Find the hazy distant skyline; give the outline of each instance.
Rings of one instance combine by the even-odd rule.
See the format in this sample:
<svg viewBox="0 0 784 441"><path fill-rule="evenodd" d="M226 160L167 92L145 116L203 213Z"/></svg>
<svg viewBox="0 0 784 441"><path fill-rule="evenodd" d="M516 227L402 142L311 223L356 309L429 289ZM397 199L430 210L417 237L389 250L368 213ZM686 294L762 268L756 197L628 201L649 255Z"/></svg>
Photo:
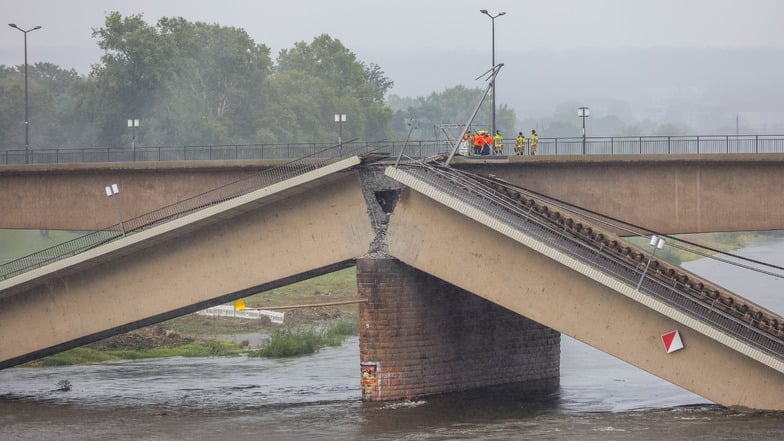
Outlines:
<svg viewBox="0 0 784 441"><path fill-rule="evenodd" d="M621 0L566 0L545 2L524 0L452 0L448 2L356 0L327 1L319 0L289 0L276 9L267 1L136 0L132 2L115 0L29 0L1 3L0 14L5 20L26 29L38 26L44 27L28 35L29 63L48 61L86 74L90 63L98 63L101 53L91 35L92 29L102 27L107 13L117 10L124 15L140 14L153 26L160 17L180 16L190 21L200 21L245 29L255 41L271 47L273 59L281 49L292 47L298 41L310 42L316 36L325 33L339 40L363 61L377 63L384 69L384 60L374 57L376 50L400 49L425 50L429 48L474 51L486 50L490 59L491 20L478 12L486 8L492 13L507 12L495 20L496 55L503 52L543 49L556 50L582 48L653 47L732 48L784 48L784 32L780 24L784 3L778 0L659 0L652 2ZM23 35L17 30L5 26L0 39L0 65L23 64Z"/></svg>

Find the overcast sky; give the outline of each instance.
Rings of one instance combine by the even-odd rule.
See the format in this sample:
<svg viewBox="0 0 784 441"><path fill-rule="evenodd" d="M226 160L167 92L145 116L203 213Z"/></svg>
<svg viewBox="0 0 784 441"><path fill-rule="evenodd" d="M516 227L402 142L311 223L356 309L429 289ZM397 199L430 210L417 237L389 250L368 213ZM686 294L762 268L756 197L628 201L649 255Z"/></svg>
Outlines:
<svg viewBox="0 0 784 441"><path fill-rule="evenodd" d="M537 49L557 50L580 48L657 47L724 48L784 48L784 28L781 24L784 0L663 0L647 1L625 0L460 0L438 1L410 0L293 0L283 1L131 0L0 0L0 14L7 23L15 23L26 30L39 25L44 27L27 35L29 63L47 61L87 74L90 64L98 62L101 53L91 35L92 29L102 27L107 12L118 11L124 15L141 14L151 26L161 17L180 16L190 20L244 28L254 40L270 47L274 59L280 49L291 47L297 41L309 42L323 32L339 40L365 63L375 63L388 73L400 67L385 66L384 54L391 49L418 51L433 49L473 52L486 50L490 60L491 20L478 11L485 8L494 14L503 11L507 14L495 20L496 54ZM0 32L0 65L18 65L23 63L23 34L5 25ZM412 65L411 70L428 66ZM473 77L477 68L466 76Z"/></svg>
<svg viewBox="0 0 784 441"><path fill-rule="evenodd" d="M376 48L488 48L490 41L490 19L478 12L485 8L494 14L505 10L506 15L496 19L496 50L541 48L681 46L686 47L783 47L784 28L781 24L784 2L777 0L669 0L644 1L614 0L483 0L424 1L420 0L293 0L283 1L131 0L30 0L20 1L2 0L0 15L9 23L15 23L26 29L39 25L44 28L29 35L30 61L39 61L40 48L75 47L96 48L90 30L102 26L107 12L118 11L125 15L141 13L149 24L153 24L162 16L180 16L190 20L244 28L257 43L267 44L276 52L298 41L308 41L324 32L341 40L347 47L365 50ZM0 39L0 47L21 49L23 42L21 32L6 27ZM15 64L18 60L4 56L0 64Z"/></svg>

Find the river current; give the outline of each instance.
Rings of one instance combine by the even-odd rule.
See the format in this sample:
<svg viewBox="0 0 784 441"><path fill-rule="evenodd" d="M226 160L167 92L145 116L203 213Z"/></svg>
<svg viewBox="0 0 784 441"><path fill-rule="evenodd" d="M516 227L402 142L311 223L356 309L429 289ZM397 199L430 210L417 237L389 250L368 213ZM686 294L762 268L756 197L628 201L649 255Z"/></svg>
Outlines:
<svg viewBox="0 0 784 441"><path fill-rule="evenodd" d="M500 389L450 395L397 403L364 403L360 401L358 338L349 338L341 347L324 349L313 356L276 360L240 357L178 358L116 362L53 368L13 368L0 371L0 441L10 440L253 440L449 440L460 439L485 440L533 439L544 440L784 440L784 413L728 410L565 336L562 340L561 388L557 393L533 396ZM685 264L686 268L779 313L784 313L784 280L703 259ZM784 266L784 240L749 245L737 254ZM58 391L58 382L69 381L71 390Z"/></svg>

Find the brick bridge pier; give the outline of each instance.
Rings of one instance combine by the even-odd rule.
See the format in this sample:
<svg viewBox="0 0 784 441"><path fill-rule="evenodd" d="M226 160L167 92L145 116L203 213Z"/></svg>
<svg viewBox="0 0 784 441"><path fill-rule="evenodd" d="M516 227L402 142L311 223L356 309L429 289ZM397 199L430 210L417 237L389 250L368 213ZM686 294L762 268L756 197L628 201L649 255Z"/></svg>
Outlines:
<svg viewBox="0 0 784 441"><path fill-rule="evenodd" d="M404 263L389 255L385 241L386 230L401 190L401 184L383 176L383 170L362 171L360 180L377 236L368 255L356 259L358 295L368 301L360 304L359 317L360 360L362 371L362 396L365 401L394 400L502 385L516 390L549 392L559 388L560 366L560 333ZM472 271L470 262L466 262L465 271Z"/></svg>
<svg viewBox="0 0 784 441"><path fill-rule="evenodd" d="M362 396L364 400L392 400L515 383L524 390L551 391L559 387L560 365L560 333L407 265L393 258L375 258L357 259L357 279L359 295L369 301L360 305L360 352L362 371Z"/></svg>

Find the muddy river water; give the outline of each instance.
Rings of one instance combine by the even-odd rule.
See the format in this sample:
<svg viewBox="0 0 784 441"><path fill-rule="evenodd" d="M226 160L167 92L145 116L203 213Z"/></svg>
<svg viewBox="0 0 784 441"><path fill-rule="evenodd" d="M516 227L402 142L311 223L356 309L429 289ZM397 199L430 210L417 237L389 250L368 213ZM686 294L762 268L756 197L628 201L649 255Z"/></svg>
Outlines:
<svg viewBox="0 0 784 441"><path fill-rule="evenodd" d="M227 440L498 440L521 439L556 440L784 440L784 414L768 412L741 412L725 409L567 337L562 338L562 385L557 393L539 396L522 395L511 391L475 392L397 403L364 403L360 402L358 340L354 336L339 347L325 349L312 356L278 360L237 357L159 359L52 368L13 368L0 371L0 440ZM784 313L784 280L730 268L705 260L688 263L685 267L780 313ZM751 245L738 254L784 266L784 240ZM69 391L56 390L63 380L72 384Z"/></svg>

